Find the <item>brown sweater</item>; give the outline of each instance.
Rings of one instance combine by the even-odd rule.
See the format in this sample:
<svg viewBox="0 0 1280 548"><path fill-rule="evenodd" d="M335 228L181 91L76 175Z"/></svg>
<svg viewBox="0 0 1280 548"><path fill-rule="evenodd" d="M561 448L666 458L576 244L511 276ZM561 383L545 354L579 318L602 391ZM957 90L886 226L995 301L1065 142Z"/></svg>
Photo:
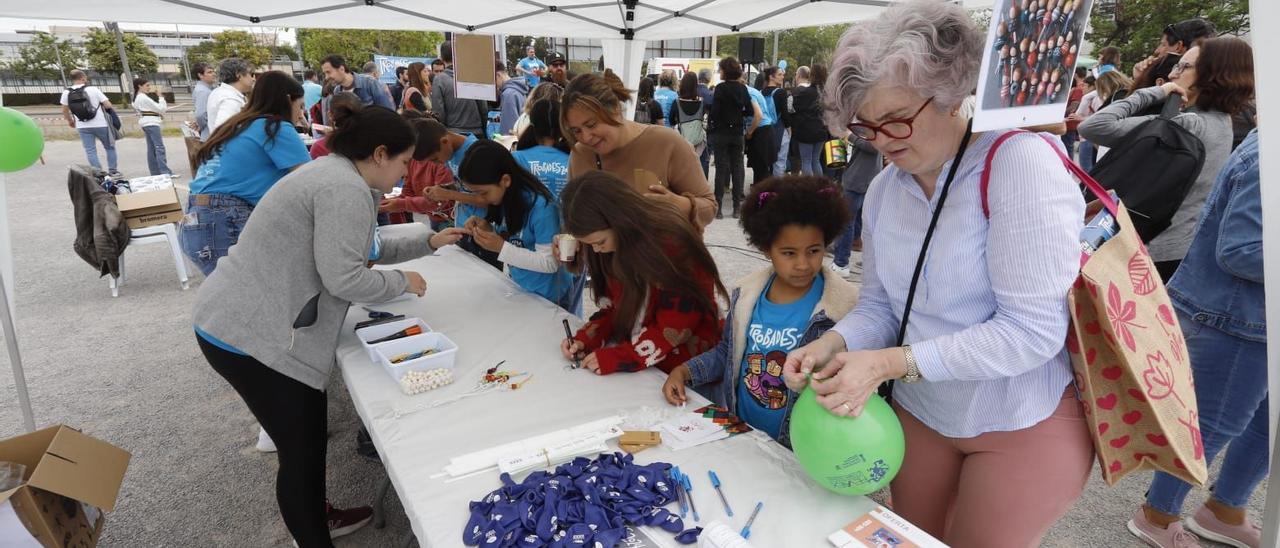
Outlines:
<svg viewBox="0 0 1280 548"><path fill-rule="evenodd" d="M654 173L675 193L691 199L692 210L686 207L683 212L700 229L710 223L714 216L716 204L712 189L703 173L699 159L691 146L676 130L656 125L648 125L629 144L599 158L604 169L629 184L634 183L634 169L645 169ZM570 174L571 178L597 168L597 154L589 148L579 143L573 147L570 158Z"/></svg>

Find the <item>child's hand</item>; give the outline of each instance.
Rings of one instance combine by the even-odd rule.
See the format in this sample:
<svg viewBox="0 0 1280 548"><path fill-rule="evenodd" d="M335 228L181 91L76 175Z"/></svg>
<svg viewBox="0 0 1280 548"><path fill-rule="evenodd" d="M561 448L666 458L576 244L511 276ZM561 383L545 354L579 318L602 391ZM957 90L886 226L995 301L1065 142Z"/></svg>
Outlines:
<svg viewBox="0 0 1280 548"><path fill-rule="evenodd" d="M563 339L561 345L562 355L568 360L572 361L578 358L585 348L585 346L580 341L568 339Z"/></svg>
<svg viewBox="0 0 1280 548"><path fill-rule="evenodd" d="M482 228L478 227L471 230L471 234L477 244L484 249L498 254L502 249L505 243L502 237L488 227Z"/></svg>
<svg viewBox="0 0 1280 548"><path fill-rule="evenodd" d="M663 394L668 402L673 405L684 405L688 400L686 396L686 385L691 376L691 373L687 365L683 364L672 370L665 382L662 388Z"/></svg>
<svg viewBox="0 0 1280 548"><path fill-rule="evenodd" d="M431 236L429 243L433 249L439 249L446 246L455 244L468 234L466 230L451 227L443 230Z"/></svg>
<svg viewBox="0 0 1280 548"><path fill-rule="evenodd" d="M379 205L379 212L386 213L404 211L400 200L392 198L393 199L387 199L383 198Z"/></svg>
<svg viewBox="0 0 1280 548"><path fill-rule="evenodd" d="M596 353L593 352L582 359L581 363L584 368L598 375L601 374L600 369L600 365Z"/></svg>
<svg viewBox="0 0 1280 548"><path fill-rule="evenodd" d="M427 284L424 278L419 273L412 271L403 271L409 285L407 292L412 293L420 297L424 295L427 288Z"/></svg>

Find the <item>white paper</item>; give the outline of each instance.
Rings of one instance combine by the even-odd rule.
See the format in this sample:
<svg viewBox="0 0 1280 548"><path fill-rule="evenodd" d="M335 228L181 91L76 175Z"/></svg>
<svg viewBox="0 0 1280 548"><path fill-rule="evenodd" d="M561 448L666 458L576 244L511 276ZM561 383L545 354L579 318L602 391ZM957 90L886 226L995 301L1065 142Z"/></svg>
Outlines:
<svg viewBox="0 0 1280 548"><path fill-rule="evenodd" d="M457 98L462 99L473 99L478 100L493 101L496 96L496 83L492 84L486 84L462 82L455 82L455 93Z"/></svg>
<svg viewBox="0 0 1280 548"><path fill-rule="evenodd" d="M607 418L485 449L452 458L444 470L447 475L457 477L483 470L497 467L500 461L540 454L545 448L558 446L567 442L589 440L604 441L621 435L621 417L615 415Z"/></svg>
<svg viewBox="0 0 1280 548"><path fill-rule="evenodd" d="M0 548L42 548L41 544L34 538L21 522L8 499L0 503Z"/></svg>
<svg viewBox="0 0 1280 548"><path fill-rule="evenodd" d="M130 189L132 193L136 193L154 191L167 189L173 187L172 179L170 175L160 175L132 178L128 180Z"/></svg>
<svg viewBox="0 0 1280 548"><path fill-rule="evenodd" d="M828 537L829 542L837 548L878 548L885 546L904 548L946 548L948 546L883 506L879 506L850 523L840 530L833 533ZM998 535L998 531L993 531L992 535Z"/></svg>
<svg viewBox="0 0 1280 548"><path fill-rule="evenodd" d="M1022 0L996 0L992 12L978 86L978 94L973 126L975 132L1057 123L1064 120L1075 68L1093 0L1077 0L1070 15L1060 12L1056 19L1051 10L1037 18L1033 12L1023 26L1020 13L1012 20L1011 8L1021 9ZM1020 52L1015 63L1002 63L997 30L1002 24L1016 40L1005 40L1006 45L1021 48L1024 38L1028 40L1027 52ZM1039 55L1039 46L1052 40L1059 53L1054 64L1053 49L1046 47L1044 56ZM1036 54L1034 68L1027 63L1027 55L1033 48ZM1033 79L1038 81L1047 74L1048 85L1032 85ZM1056 40L1060 35L1068 51L1065 55ZM1015 93L1009 86L1020 83L1019 91ZM1048 28L1042 26L1046 16L1051 20ZM1055 68L1059 73L1055 84L1053 78ZM1070 42L1064 40L1069 31L1072 37ZM1074 45L1075 54L1069 53Z"/></svg>
<svg viewBox="0 0 1280 548"><path fill-rule="evenodd" d="M664 439L673 438L678 441L685 442L695 441L725 432L724 428L713 420L696 414L686 414L662 423L659 427L665 432Z"/></svg>

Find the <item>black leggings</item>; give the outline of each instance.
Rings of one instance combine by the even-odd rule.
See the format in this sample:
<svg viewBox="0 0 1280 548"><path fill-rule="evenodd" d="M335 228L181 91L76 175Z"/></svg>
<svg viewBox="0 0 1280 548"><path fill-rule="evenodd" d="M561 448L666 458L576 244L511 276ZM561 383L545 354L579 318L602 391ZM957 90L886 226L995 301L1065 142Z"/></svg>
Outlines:
<svg viewBox="0 0 1280 548"><path fill-rule="evenodd" d="M300 548L332 547L326 516L326 494L327 405L326 394L267 367L251 357L237 354L221 349L197 335L199 346L207 361L236 390L278 448L279 463L276 486L276 495L281 515L290 533Z"/></svg>
<svg viewBox="0 0 1280 548"><path fill-rule="evenodd" d="M715 165L717 172L715 178L715 192L719 210L724 201L724 193L731 184L731 194L733 205L738 206L743 199L745 175L744 160L744 136L739 133L724 134L716 133L708 136L715 159Z"/></svg>

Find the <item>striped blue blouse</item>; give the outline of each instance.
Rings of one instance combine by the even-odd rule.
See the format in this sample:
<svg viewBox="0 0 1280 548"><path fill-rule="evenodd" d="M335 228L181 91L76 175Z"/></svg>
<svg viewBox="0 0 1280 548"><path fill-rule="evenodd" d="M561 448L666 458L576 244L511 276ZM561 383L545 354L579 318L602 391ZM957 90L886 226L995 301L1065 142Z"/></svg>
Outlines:
<svg viewBox="0 0 1280 548"><path fill-rule="evenodd" d="M1015 136L1002 144L992 165L988 199L990 218L983 216L980 184L985 156L1000 132L977 135L962 160L931 244L917 290L906 338L916 357L923 380L914 384L896 383L893 397L903 408L943 436L966 439L986 432L1019 430L1039 423L1053 413L1073 375L1064 343L1069 321L1065 297L1077 274L1080 252L1078 237L1083 225L1084 201L1076 182L1048 143L1034 134ZM950 165L950 161L942 168L933 197L927 198L912 176L893 166L880 173L868 191L864 208L863 288L857 307L833 328L844 337L849 350L886 348L894 344L919 250Z"/></svg>

